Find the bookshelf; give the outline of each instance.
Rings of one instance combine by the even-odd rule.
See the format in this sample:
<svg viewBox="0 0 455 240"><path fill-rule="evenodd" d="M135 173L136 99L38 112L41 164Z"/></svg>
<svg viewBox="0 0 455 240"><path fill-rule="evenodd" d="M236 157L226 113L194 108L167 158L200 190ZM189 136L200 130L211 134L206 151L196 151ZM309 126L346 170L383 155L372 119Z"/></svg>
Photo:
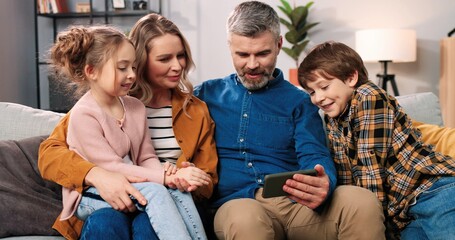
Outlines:
<svg viewBox="0 0 455 240"><path fill-rule="evenodd" d="M147 3L147 8L144 10L132 10L132 3L124 9L114 9L112 5L112 0L104 0L101 10L94 8L94 0L88 2L89 12L78 12L72 11L73 8L67 6L66 10L57 11L55 14L53 10L46 9L44 12L41 8L42 1L57 2L68 4L83 1L69 0L35 0L35 44L36 50L35 54L36 64L37 103L38 108L43 108L42 99L48 96L42 94L41 86L43 78L49 78L47 71L47 63L42 54L49 49L40 48L40 34L44 34L39 23L40 18L49 19L51 23L52 39L55 40L59 30L59 22L64 22L64 25L70 25L81 19L86 19L87 23L82 25L90 25L95 23L95 18L99 23L108 24L112 24L113 18L124 18L133 17L138 19L144 15L154 12L161 13L162 4L161 0L153 0L141 1ZM75 103L64 94L54 91L56 86L49 81L49 107L43 107L49 110L60 112L67 112L72 106ZM151 2L156 2L157 10L150 10L150 6ZM125 0L129 3L137 2L134 0ZM49 8L53 5L49 2ZM96 1L99 5L100 0ZM132 27L132 25L127 27Z"/></svg>

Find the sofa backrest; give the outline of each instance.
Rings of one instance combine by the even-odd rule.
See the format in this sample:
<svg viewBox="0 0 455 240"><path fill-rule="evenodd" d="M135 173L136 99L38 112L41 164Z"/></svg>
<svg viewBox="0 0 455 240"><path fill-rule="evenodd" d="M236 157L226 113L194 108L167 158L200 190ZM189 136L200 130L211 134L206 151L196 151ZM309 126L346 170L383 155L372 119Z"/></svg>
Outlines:
<svg viewBox="0 0 455 240"><path fill-rule="evenodd" d="M0 140L17 140L29 137L43 135L49 135L52 131L60 119L64 114L33 108L19 104L4 102L0 102Z"/></svg>
<svg viewBox="0 0 455 240"><path fill-rule="evenodd" d="M414 120L421 122L443 126L443 122L439 100L435 94L431 92L426 92L422 93L419 93L400 96L396 97L399 103L404 109L407 114Z"/></svg>
<svg viewBox="0 0 455 240"><path fill-rule="evenodd" d="M24 138L41 135L46 135L50 134L57 123L64 114L33 108L19 104L4 102L0 102L0 140L18 140ZM443 123L440 106L438 98L434 93L428 92L400 96L396 97L401 105L412 119L422 122L443 126Z"/></svg>

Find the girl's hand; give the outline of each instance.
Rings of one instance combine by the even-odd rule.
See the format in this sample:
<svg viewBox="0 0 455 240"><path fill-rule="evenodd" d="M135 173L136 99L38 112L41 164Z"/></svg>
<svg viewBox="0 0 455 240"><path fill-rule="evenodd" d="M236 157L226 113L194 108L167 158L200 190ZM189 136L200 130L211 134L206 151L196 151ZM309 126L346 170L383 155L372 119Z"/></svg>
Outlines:
<svg viewBox="0 0 455 240"><path fill-rule="evenodd" d="M199 186L191 185L186 181L186 180L178 178L177 178L174 180L175 188L179 189L179 191L184 192L190 192L195 191L198 187ZM185 162L187 161L181 163L181 168L184 168L192 166L193 167L195 166L192 162ZM211 179L210 180L211 182Z"/></svg>
<svg viewBox="0 0 455 240"><path fill-rule="evenodd" d="M180 183L182 183L182 181L186 181L189 185L193 185L199 187L204 185L208 185L211 180L210 176L205 172L198 168L196 167L191 166L183 168L182 168L178 170L174 176L176 180L178 178ZM174 184L176 184L177 185L176 181L174 179Z"/></svg>
<svg viewBox="0 0 455 240"><path fill-rule="evenodd" d="M176 173L178 169L176 165L171 163L167 161L163 164L163 167L167 176L168 176L172 175Z"/></svg>

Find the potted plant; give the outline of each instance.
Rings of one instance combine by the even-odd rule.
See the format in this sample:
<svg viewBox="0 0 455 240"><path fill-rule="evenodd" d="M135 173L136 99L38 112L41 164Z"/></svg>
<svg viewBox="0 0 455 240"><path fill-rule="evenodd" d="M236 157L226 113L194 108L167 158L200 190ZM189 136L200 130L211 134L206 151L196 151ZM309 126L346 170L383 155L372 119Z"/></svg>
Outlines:
<svg viewBox="0 0 455 240"><path fill-rule="evenodd" d="M285 38L291 45L291 47L283 47L282 50L294 60L297 68L291 68L289 74L290 82L298 86L297 75L297 70L299 62L299 58L309 42L308 35L308 31L319 23L317 22L313 23L309 23L307 19L309 12L309 8L315 3L311 1L304 6L291 6L287 0L280 0L282 5L277 7L286 15L287 19L280 17L280 22L287 27L289 31L284 34Z"/></svg>

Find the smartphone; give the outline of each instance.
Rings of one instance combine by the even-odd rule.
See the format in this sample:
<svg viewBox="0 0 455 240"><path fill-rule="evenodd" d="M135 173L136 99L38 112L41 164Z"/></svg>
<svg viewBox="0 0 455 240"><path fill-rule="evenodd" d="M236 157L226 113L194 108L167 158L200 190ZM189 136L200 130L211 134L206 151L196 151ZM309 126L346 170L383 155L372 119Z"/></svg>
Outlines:
<svg viewBox="0 0 455 240"><path fill-rule="evenodd" d="M283 190L283 185L285 185L286 180L292 178L294 174L303 174L307 175L316 176L318 172L314 169L304 169L306 170L301 170L289 172L285 172L273 174L269 174L265 176L265 180L262 195L263 198L268 198L282 196L286 196L289 194L285 192Z"/></svg>

